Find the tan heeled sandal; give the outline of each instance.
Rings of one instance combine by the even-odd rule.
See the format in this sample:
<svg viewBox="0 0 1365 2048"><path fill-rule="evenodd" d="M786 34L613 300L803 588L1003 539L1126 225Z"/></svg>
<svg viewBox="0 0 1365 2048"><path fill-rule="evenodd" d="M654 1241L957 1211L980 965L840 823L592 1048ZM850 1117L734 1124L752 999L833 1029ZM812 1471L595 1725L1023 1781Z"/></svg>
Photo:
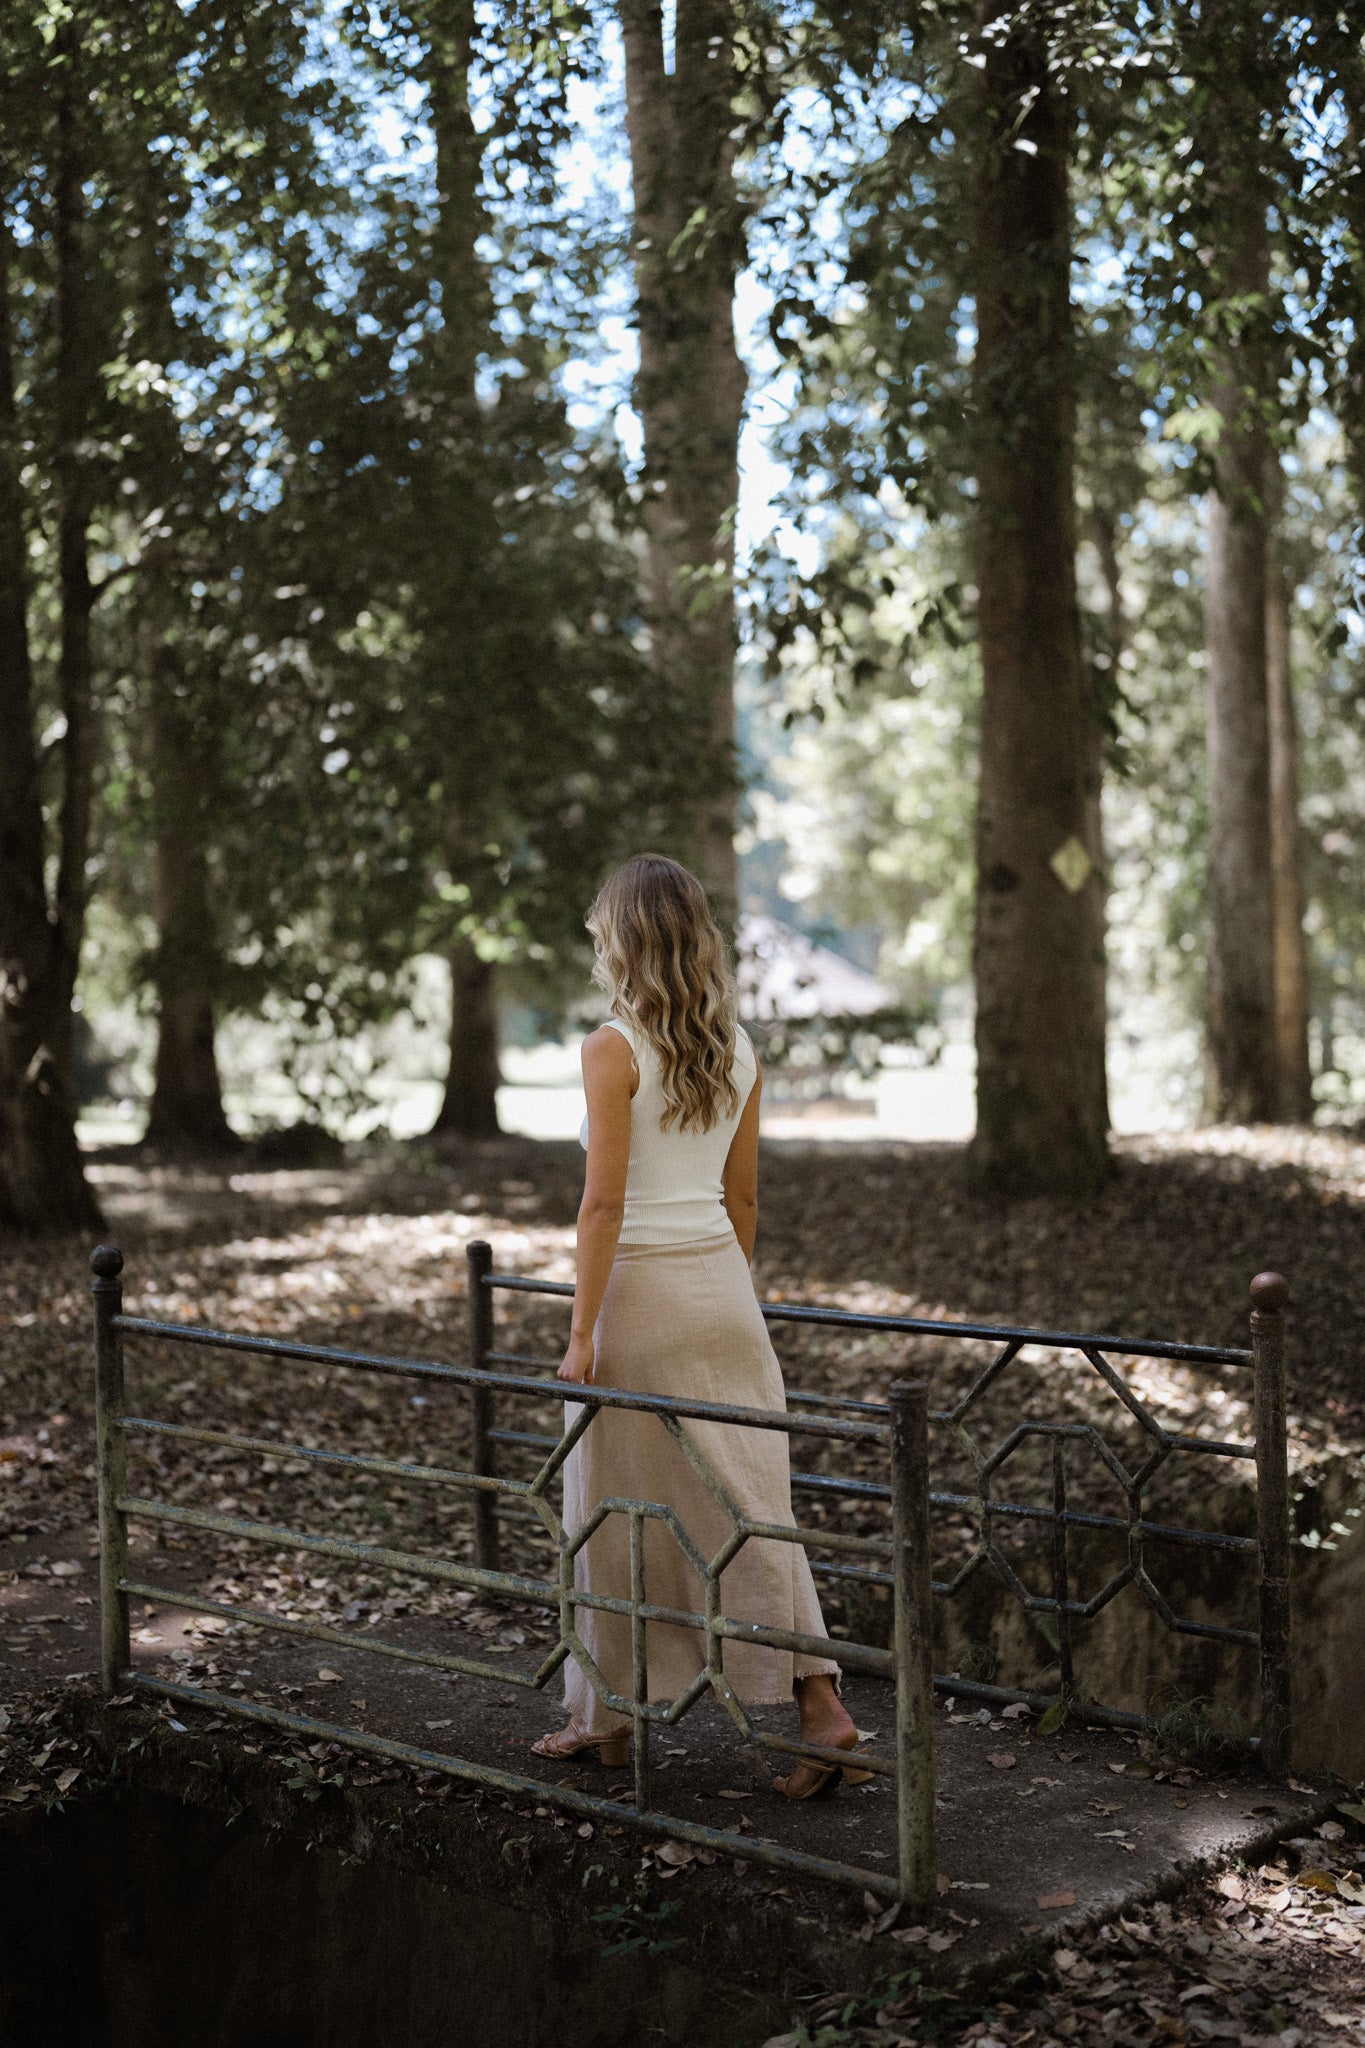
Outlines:
<svg viewBox="0 0 1365 2048"><path fill-rule="evenodd" d="M868 1782L875 1775L871 1772L848 1765L827 1764L810 1758L801 1758L788 1778L773 1779L774 1789L789 1800L800 1801L827 1795L833 1788L841 1773L845 1783L854 1786ZM849 1750L855 1750L859 1738L855 1729L843 1742L831 1746ZM803 1771L809 1774L807 1782L798 1789L794 1789Z"/></svg>
<svg viewBox="0 0 1365 2048"><path fill-rule="evenodd" d="M547 1734L531 1745L533 1753L555 1760L565 1760L596 1750L598 1762L605 1768L618 1769L625 1767L629 1760L629 1734L622 1732L599 1736L588 1735L571 1723L565 1729Z"/></svg>

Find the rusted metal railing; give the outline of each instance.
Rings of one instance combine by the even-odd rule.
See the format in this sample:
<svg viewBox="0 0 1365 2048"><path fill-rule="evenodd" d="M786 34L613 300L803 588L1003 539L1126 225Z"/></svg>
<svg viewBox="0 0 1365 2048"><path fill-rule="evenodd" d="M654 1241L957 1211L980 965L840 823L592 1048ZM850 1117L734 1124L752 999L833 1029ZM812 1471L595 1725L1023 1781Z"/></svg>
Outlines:
<svg viewBox="0 0 1365 2048"><path fill-rule="evenodd" d="M495 1273L487 1244L468 1250L468 1357L462 1366L348 1351L124 1315L121 1252L106 1246L93 1254L104 1685L131 1688L355 1749L807 1876L834 1879L928 1915L937 1897L933 1691L1045 1707L1051 1697L932 1673L933 1599L951 1599L974 1571L988 1567L1029 1608L1056 1620L1061 1698L1071 1700L1071 1631L1132 1583L1168 1628L1261 1651L1261 1758L1277 1774L1289 1759L1288 1508L1282 1322L1287 1286L1273 1274L1254 1282L1253 1351L881 1316L781 1303L760 1304L767 1320L998 1344L996 1354L953 1408L931 1413L924 1384L895 1382L885 1404L791 1390L789 1411L769 1411L558 1382L552 1360L498 1348L493 1312L495 1290L569 1297L568 1285ZM602 1699L632 1722L636 1775L630 1804L132 1669L127 1612L134 1596L288 1635L523 1688L542 1689L572 1655ZM653 1807L650 1733L675 1724L708 1692L723 1703L744 1738L759 1748L839 1764L848 1756L756 1726L724 1674L724 1642L739 1640L818 1657L833 1652L843 1667L895 1682L895 1754L858 1753L860 1767L897 1781L900 1859L895 1876L667 1815ZM508 1670L485 1659L412 1648L331 1625L192 1594L128 1575L129 1518L228 1536L540 1605L558 1615L558 1639L535 1671ZM470 1467L426 1465L139 1416L127 1411L123 1346L132 1337L435 1382L466 1390L470 1413ZM125 1464L129 1434L313 1463L341 1472L453 1488L472 1502L473 1563L128 1494ZM550 1491L570 1450L605 1408L653 1413L730 1518L731 1534L714 1557L703 1557L670 1504L621 1498L601 1503L582 1529L566 1530ZM753 1522L740 1511L689 1430L694 1420L870 1448L886 1457L886 1483L839 1474L794 1472L794 1491L887 1504L891 1528L858 1533ZM721 1574L749 1540L799 1543L823 1576L881 1586L893 1594L892 1646L813 1637L724 1615ZM1131 1472L1088 1423L1023 1422L990 1451L977 1446L966 1425L972 1410L1027 1345L1075 1351L1087 1360L1139 1426L1147 1453ZM1166 1430L1120 1375L1109 1354L1255 1368L1256 1444L1229 1443ZM1258 1481L1258 1539L1150 1521L1142 1510L1146 1484L1175 1451L1255 1461ZM1146 1540L1260 1554L1260 1614L1255 1632L1176 1616L1145 1571ZM706 1669L677 1700L649 1699L646 1629L651 1622L693 1628L705 1639ZM668 1526L702 1583L704 1613L655 1606L647 1597L644 1532L651 1518ZM575 1558L603 1518L618 1512L629 1521L630 1596L593 1592L575 1584ZM1028 1436L1051 1438L1052 1502L1035 1506L992 1499L991 1476ZM1077 1528L1125 1532L1127 1563L1084 1603L1072 1597L1068 1533ZM1078 1511L1068 1504L1066 1449L1070 1441L1087 1443L1125 1489L1127 1517ZM576 1626L580 1607L630 1619L631 1693L617 1695L589 1655ZM1051 1591L1030 1593L998 1544L995 1525L1020 1517L1051 1524ZM951 1580L932 1577L930 1508L967 1509L980 1524L980 1541ZM553 1576L501 1569L498 1513L534 1519L556 1556ZM933 1491L929 1463L929 1425L953 1432L973 1460L975 1493ZM502 1400L571 1403L578 1412L561 1436L495 1426ZM1145 1717L1086 1701L1077 1710L1102 1725L1149 1727ZM532 1454L536 1469L528 1479L496 1469L500 1445Z"/></svg>

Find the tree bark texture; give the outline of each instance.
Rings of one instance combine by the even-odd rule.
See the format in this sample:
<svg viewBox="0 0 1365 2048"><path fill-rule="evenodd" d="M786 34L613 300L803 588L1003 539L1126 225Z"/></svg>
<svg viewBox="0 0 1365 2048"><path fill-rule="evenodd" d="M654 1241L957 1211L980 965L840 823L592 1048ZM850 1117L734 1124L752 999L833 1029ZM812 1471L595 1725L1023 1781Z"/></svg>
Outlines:
<svg viewBox="0 0 1365 2048"><path fill-rule="evenodd" d="M1273 952L1275 1039L1279 1120L1294 1123L1312 1121L1313 1099L1308 1030L1309 1008L1308 962L1304 920L1299 803L1299 743L1292 668L1291 593L1287 571L1272 529L1267 556L1266 648L1269 743L1270 826L1274 938Z"/></svg>
<svg viewBox="0 0 1365 2048"><path fill-rule="evenodd" d="M673 703L692 706L713 751L712 785L700 795L694 861L726 923L737 910L734 672L738 644L733 585L739 442L747 381L734 334L734 290L745 247L733 163L734 21L731 0L677 0L672 69L667 67L661 0L620 0L634 209L632 237L640 358L634 396L643 423L646 555L645 595L659 686Z"/></svg>
<svg viewBox="0 0 1365 2048"><path fill-rule="evenodd" d="M138 644L146 708L154 838L154 906L158 941L153 966L158 1025L153 1091L143 1143L163 1154L182 1157L220 1157L241 1145L225 1115L216 1051L216 998L220 972L210 861L210 794L218 779L205 752L216 736L216 721L198 719L179 653L174 556L152 553L140 580ZM177 349L171 264L166 244L171 207L159 161L143 159L137 191L139 230L134 253L140 350L144 359L163 367L174 359ZM160 398L150 403L140 426L148 511L161 508L163 530L175 533L181 495L179 428L169 404Z"/></svg>
<svg viewBox="0 0 1365 2048"><path fill-rule="evenodd" d="M477 604L470 601L478 551L487 541L478 527L480 502L460 487L459 465L477 462L480 430L477 376L481 352L488 348L493 311L488 279L477 245L488 224L481 194L482 142L473 120L469 96L475 22L472 0L458 0L455 6L429 8L424 70L436 147L437 213L432 249L433 273L440 286L442 326L430 359L453 458L449 483L455 497L445 511L452 571L440 601L440 630L453 645L478 626ZM497 973L465 935L451 949L451 1020L449 1065L443 1101L431 1134L481 1140L499 1135L497 1108L499 1030ZM475 749L465 746L462 759L448 763L450 814L447 853L451 875L475 885L481 872L480 785L482 771Z"/></svg>
<svg viewBox="0 0 1365 2048"><path fill-rule="evenodd" d="M978 332L973 388L978 432L976 554L983 678L975 930L977 1125L971 1156L975 1178L988 1191L1084 1193L1097 1187L1105 1171L1107 1130L1102 895L1096 865L1095 740L1082 654L1075 571L1074 402L1070 289L1069 117L1051 80L1041 40L999 23L983 44L987 63L980 75L972 222Z"/></svg>
<svg viewBox="0 0 1365 2048"><path fill-rule="evenodd" d="M0 1223L32 1234L99 1228L99 1207L86 1181L75 1135L75 1111L62 1044L69 1035L70 1002L64 965L48 903L44 871L45 843L28 627L27 556L10 327L10 248L8 223L0 219Z"/></svg>
<svg viewBox="0 0 1365 2048"><path fill-rule="evenodd" d="M1267 364L1254 315L1225 335L1208 401L1221 422L1214 456L1215 486L1208 498L1204 605L1209 793L1209 894L1208 1029L1213 1113L1223 1121L1274 1121L1279 1111L1275 1018L1274 909L1270 822L1269 728L1266 641L1268 523L1266 516L1267 439L1261 410L1267 383ZM1264 204L1253 169L1239 164L1222 179L1225 268L1218 287L1225 298L1246 301L1269 292L1269 255Z"/></svg>
<svg viewBox="0 0 1365 2048"><path fill-rule="evenodd" d="M480 956L471 941L463 940L453 951L450 959L452 999L449 1066L443 1101L432 1133L476 1140L499 1136L495 1093L500 1083L496 965Z"/></svg>
<svg viewBox="0 0 1365 2048"><path fill-rule="evenodd" d="M58 1008L53 1019L53 1053L71 1086L71 1016L85 927L95 751L92 616L96 595L89 568L89 533L96 489L90 446L98 390L101 349L93 309L84 195L85 147L79 22L64 29L67 60L61 71L54 123L56 140L52 218L56 273L57 545L60 622L58 677L60 705L65 722L61 756L63 777L54 912Z"/></svg>
<svg viewBox="0 0 1365 2048"><path fill-rule="evenodd" d="M158 940L154 971L158 1002L158 1028L153 1095L143 1142L159 1152L186 1157L219 1157L240 1145L225 1116L215 1042L218 953L202 797L202 779L188 706L178 692L173 652L165 643L151 654L152 789L155 824L155 906Z"/></svg>

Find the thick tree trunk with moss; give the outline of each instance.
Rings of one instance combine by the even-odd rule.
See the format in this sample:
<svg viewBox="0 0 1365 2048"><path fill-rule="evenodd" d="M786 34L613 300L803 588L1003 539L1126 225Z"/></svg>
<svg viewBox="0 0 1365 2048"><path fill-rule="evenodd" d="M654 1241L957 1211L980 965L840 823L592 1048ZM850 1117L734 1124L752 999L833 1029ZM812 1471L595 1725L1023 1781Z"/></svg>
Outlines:
<svg viewBox="0 0 1365 2048"><path fill-rule="evenodd" d="M970 1158L977 1183L992 1193L1088 1193L1105 1172L1107 1131L1102 899L1095 861L1095 740L1082 657L1075 576L1074 415L1070 281L1069 122L1038 37L1002 29L981 45L987 61L979 77L972 219L978 334L973 386L980 443L975 541L983 679L975 931L977 1122Z"/></svg>
<svg viewBox="0 0 1365 2048"><path fill-rule="evenodd" d="M153 1093L144 1142L159 1152L185 1157L219 1157L240 1145L225 1116L215 1042L218 957L199 768L188 707L177 693L177 676L169 648L163 647L152 656L151 709L153 806L155 819L155 905L158 940L153 972L159 1005Z"/></svg>
<svg viewBox="0 0 1365 2048"><path fill-rule="evenodd" d="M99 1207L85 1179L75 1132L75 1112L69 1080L70 991L67 964L48 902L45 878L45 841L28 626L27 554L10 330L10 244L8 224L0 219L0 1224L34 1234L99 1228Z"/></svg>
<svg viewBox="0 0 1365 2048"><path fill-rule="evenodd" d="M1312 1121L1313 1101L1308 1031L1309 1003L1307 948L1304 921L1299 804L1299 743L1293 684L1290 585L1283 559L1272 529L1268 550L1266 632L1271 858L1274 929L1273 960L1278 1119L1294 1123Z"/></svg>
<svg viewBox="0 0 1365 2048"><path fill-rule="evenodd" d="M450 961L452 998L449 1062L443 1102L431 1134L470 1140L490 1139L500 1135L495 1096L501 1081L499 1066L499 1033L496 965L480 956L471 942L465 939L452 953Z"/></svg>
<svg viewBox="0 0 1365 2048"><path fill-rule="evenodd" d="M733 163L734 17L731 0L677 0L672 69L667 68L661 0L620 0L634 209L632 241L640 351L635 397L643 424L647 608L659 685L672 705L690 705L713 752L714 768L699 810L691 856L727 923L737 909L734 671L738 643L733 586L739 438L747 383L734 335L734 290L745 247Z"/></svg>
<svg viewBox="0 0 1365 2048"><path fill-rule="evenodd" d="M1208 402L1219 417L1214 490L1209 494L1204 599L1209 790L1209 894L1208 1031L1212 1110L1222 1121L1272 1122L1280 1112L1275 1019L1274 908L1266 629L1268 524L1266 512L1268 453L1260 400L1268 385L1266 356L1255 316L1237 319L1222 344ZM1216 288L1221 298L1242 306L1266 295L1269 285L1269 250L1264 206L1253 161L1219 166L1224 239Z"/></svg>

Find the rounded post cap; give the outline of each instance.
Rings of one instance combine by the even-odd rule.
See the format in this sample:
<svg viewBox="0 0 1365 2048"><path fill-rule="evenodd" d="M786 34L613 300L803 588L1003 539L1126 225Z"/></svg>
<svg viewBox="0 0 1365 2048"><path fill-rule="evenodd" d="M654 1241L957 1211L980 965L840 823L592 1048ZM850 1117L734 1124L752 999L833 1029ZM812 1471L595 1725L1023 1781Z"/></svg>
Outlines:
<svg viewBox="0 0 1365 2048"><path fill-rule="evenodd" d="M124 1257L119 1247L106 1245L96 1247L90 1256L90 1267L93 1274L99 1279L110 1280L118 1279L124 1268Z"/></svg>
<svg viewBox="0 0 1365 2048"><path fill-rule="evenodd" d="M1287 1306L1290 1296L1289 1281L1283 1276L1270 1270L1254 1276L1250 1284L1250 1292L1254 1308L1261 1312L1280 1312Z"/></svg>

